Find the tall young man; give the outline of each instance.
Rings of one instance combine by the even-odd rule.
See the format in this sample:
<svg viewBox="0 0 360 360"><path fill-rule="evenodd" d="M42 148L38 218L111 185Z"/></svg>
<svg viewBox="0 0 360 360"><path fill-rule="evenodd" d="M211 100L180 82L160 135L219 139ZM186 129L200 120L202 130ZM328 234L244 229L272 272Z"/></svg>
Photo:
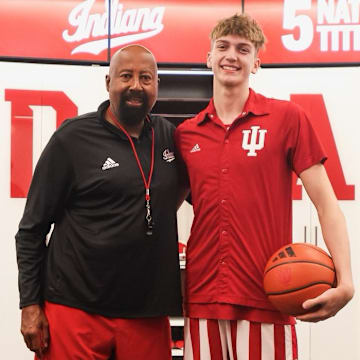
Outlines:
<svg viewBox="0 0 360 360"><path fill-rule="evenodd" d="M53 135L40 158L35 171L24 212L16 238L19 272L20 306L22 310L21 330L27 347L36 353L37 358L53 360L106 360L110 358L115 360L171 360L169 316L181 313L181 304L176 217L177 188L178 180L173 138L175 127L163 119L148 114L157 99L158 87L157 65L153 53L140 45L130 45L116 52L112 58L106 81L109 99L101 104L97 111L66 120ZM55 227L47 245L46 238L52 223Z"/></svg>
<svg viewBox="0 0 360 360"><path fill-rule="evenodd" d="M292 241L292 171L298 175L318 212L324 238L335 264L338 286L303 304L309 312L298 319L315 322L333 316L352 298L354 292L350 265L349 244L345 222L323 165L326 156L303 110L291 102L267 98L249 89L249 77L259 69L258 51L264 46L265 38L259 25L247 15L235 15L219 22L211 32L211 48L207 58L207 66L213 70L213 97L207 107L194 118L186 121L177 128L176 139L178 150L187 169L194 211L194 220L187 248L185 295L185 360L199 359L204 360L293 360L297 359L295 319L280 313L270 304L263 290L263 270L268 259L278 248Z"/></svg>

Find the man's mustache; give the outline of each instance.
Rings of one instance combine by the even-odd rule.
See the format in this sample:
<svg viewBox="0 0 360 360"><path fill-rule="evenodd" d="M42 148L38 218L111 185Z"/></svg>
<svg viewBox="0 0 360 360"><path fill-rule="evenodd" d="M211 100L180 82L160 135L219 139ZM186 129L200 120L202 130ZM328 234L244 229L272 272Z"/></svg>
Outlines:
<svg viewBox="0 0 360 360"><path fill-rule="evenodd" d="M135 99L143 101L141 102L146 102L147 98L146 93L142 91L128 91L123 94L123 95L124 100L128 100Z"/></svg>

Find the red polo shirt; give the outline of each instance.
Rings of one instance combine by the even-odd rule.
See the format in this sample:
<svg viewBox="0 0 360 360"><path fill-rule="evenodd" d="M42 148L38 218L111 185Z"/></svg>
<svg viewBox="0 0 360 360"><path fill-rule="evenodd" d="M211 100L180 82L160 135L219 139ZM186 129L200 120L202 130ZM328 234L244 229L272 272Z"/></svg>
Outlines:
<svg viewBox="0 0 360 360"><path fill-rule="evenodd" d="M217 116L212 99L207 107L195 117L182 123L176 130L176 140L179 153L187 167L191 188L194 216L190 237L187 244L186 283L185 305L186 315L192 317L239 318L267 322L293 323L292 319L277 312L267 299L263 289L263 270L268 259L279 247L292 242L292 171L297 174L317 163L325 161L326 157L309 121L302 109L294 103L264 97L251 90L242 114L229 126L224 125Z"/></svg>

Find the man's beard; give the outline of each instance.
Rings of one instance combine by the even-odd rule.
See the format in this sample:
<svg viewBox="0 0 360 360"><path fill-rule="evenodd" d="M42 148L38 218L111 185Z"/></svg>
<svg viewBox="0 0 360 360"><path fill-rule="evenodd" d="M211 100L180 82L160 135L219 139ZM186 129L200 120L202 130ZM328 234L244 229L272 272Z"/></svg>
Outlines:
<svg viewBox="0 0 360 360"><path fill-rule="evenodd" d="M132 126L136 125L140 123L144 120L146 116L149 111L148 98L146 92L140 92L134 91L130 92L126 91L121 94L120 105L119 103L118 113L120 121L127 125ZM126 101L134 98L138 99L142 102L141 106L134 106L128 105Z"/></svg>

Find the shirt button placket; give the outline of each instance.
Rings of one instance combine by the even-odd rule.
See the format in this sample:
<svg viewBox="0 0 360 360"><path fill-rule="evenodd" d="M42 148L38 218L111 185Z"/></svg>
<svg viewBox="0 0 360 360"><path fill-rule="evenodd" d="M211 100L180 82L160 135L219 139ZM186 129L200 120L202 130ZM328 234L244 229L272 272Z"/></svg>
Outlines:
<svg viewBox="0 0 360 360"><path fill-rule="evenodd" d="M222 153L220 158L219 191L219 213L220 217L219 222L219 278L219 290L220 301L222 297L227 295L227 277L226 273L227 269L227 254L229 235L227 229L229 225L229 221L227 207L227 200L229 196L228 192L229 186L229 168L230 146L230 141L229 136L231 131L228 127L224 137Z"/></svg>

